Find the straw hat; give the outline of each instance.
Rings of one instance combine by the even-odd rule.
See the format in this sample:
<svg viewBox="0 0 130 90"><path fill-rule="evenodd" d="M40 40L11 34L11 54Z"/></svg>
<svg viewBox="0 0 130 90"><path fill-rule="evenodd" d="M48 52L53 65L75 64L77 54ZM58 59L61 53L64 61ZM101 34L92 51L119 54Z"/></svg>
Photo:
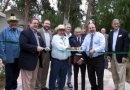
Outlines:
<svg viewBox="0 0 130 90"><path fill-rule="evenodd" d="M18 20L14 14L11 14L10 18L6 20L8 21L7 22L13 21L17 21L18 23Z"/></svg>
<svg viewBox="0 0 130 90"><path fill-rule="evenodd" d="M55 29L56 31L61 30L65 30L65 26L62 24L58 25Z"/></svg>

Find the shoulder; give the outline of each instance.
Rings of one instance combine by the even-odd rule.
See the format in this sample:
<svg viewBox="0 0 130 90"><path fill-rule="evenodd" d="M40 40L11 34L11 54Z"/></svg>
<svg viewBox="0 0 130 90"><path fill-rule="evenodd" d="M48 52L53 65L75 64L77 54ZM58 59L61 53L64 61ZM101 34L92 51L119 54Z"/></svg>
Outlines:
<svg viewBox="0 0 130 90"><path fill-rule="evenodd" d="M120 28L119 30L123 33L129 33L124 29Z"/></svg>

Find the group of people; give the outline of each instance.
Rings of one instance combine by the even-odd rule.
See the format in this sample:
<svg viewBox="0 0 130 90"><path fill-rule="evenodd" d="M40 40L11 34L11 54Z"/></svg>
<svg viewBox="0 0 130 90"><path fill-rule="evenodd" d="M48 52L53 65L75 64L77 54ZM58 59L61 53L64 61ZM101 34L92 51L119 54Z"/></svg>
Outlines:
<svg viewBox="0 0 130 90"><path fill-rule="evenodd" d="M55 34L50 30L51 24L50 20L47 19L42 22L42 28L38 29L39 23L38 19L33 18L29 22L29 27L25 30L20 31L17 25L19 20L15 16L11 16L7 21L9 26L3 30L0 34L0 57L2 61L5 66L5 75L6 79L5 84L5 90L13 90L17 89L17 80L21 71L22 86L22 90L63 90L66 82L69 88L73 88L71 80L72 73L74 70L74 90L78 90L78 78L79 69L81 69L81 90L85 90L85 84L86 68L91 87L91 90L103 90L104 86L103 80L104 76L104 69L108 58L111 62L111 70L113 79L115 86L115 90L124 90L125 88L126 64L128 60L128 56L129 44L128 34L126 30L120 28L120 23L119 19L113 19L112 24L113 29L110 32L106 40L106 36L96 30L96 25L92 23L88 24L87 31L82 30L81 27L76 27L74 30L74 34L72 34L71 29L71 23L64 24L66 25L60 24L55 28ZM46 87L47 77L49 74L49 88ZM48 71L50 65L50 73ZM73 65L73 70L72 68Z"/></svg>

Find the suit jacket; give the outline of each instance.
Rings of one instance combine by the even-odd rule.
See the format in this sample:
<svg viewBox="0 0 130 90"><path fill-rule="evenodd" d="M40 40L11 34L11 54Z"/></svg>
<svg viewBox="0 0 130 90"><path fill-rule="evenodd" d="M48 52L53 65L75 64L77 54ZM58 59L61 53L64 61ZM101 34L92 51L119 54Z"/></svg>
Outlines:
<svg viewBox="0 0 130 90"><path fill-rule="evenodd" d="M81 37L81 41L80 44L77 40L77 37L74 35L72 35L69 39L70 46L73 47L80 47L82 44L86 35L82 35ZM71 55L72 61L73 64L74 56L75 54L80 52L71 52L72 57ZM87 56L85 52L82 52L82 57L85 61Z"/></svg>
<svg viewBox="0 0 130 90"><path fill-rule="evenodd" d="M21 68L23 69L32 71L35 70L38 60L39 60L40 66L42 66L41 64L42 58L43 58L41 54L43 53L41 52L37 52L37 45L38 47L36 39L32 30L30 28L26 30L24 30L22 31L20 37L19 42L20 40L20 62L19 60L20 68ZM40 34L38 33L39 42L41 47L45 47L45 44Z"/></svg>
<svg viewBox="0 0 130 90"><path fill-rule="evenodd" d="M43 60L44 63L44 60L50 60L51 58L50 59L51 55L51 51L48 52L50 53L43 52L42 56L44 57ZM43 40L45 41L44 31L43 30L45 29L42 28L40 29L39 30L39 31L41 35ZM49 29L48 33L49 31L50 39L50 45L51 45L52 35L52 33ZM46 41L45 44L46 46ZM50 55L47 55L48 54ZM51 47L51 46L50 46L50 47Z"/></svg>
<svg viewBox="0 0 130 90"><path fill-rule="evenodd" d="M128 34L127 31L126 31L123 29L119 29L119 31L116 43L115 48L115 52L128 52L129 48ZM109 34L108 41L108 51L111 52L112 52L113 38L113 32L115 31L111 31ZM128 54L116 54L116 56L118 63L122 63L122 57L126 57L127 59ZM112 56L112 54L108 54L111 56Z"/></svg>

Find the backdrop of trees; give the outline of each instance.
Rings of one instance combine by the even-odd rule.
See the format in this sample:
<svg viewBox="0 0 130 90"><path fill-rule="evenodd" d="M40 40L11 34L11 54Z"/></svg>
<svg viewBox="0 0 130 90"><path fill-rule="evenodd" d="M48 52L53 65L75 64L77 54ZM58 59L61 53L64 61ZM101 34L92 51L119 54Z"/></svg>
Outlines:
<svg viewBox="0 0 130 90"><path fill-rule="evenodd" d="M69 22L71 23L73 27L80 26L81 26L81 22L86 24L87 24L90 19L93 19L95 22L98 28L99 29L101 29L103 27L110 31L111 27L111 23L112 19L116 18L120 19L121 23L122 23L122 27L129 31L130 31L129 27L130 23L130 0L87 0L86 7L88 6L87 13L83 13L85 12L80 9L80 7L81 3L82 5L82 0L57 0L57 6L58 10L54 10L54 8L50 6L50 4L49 0L41 0L40 4L37 0L12 0L13 1L16 3L15 7L18 8L19 11L23 12L25 18L25 22L27 22L28 19L37 15L41 15L42 20L46 19L46 18L51 20L52 24L52 27L54 27L58 25L60 23L65 23ZM4 1L5 7L4 6L2 10L4 13L5 9L11 0L5 0L0 0L0 2ZM86 16L86 21L84 23L83 21L83 16Z"/></svg>

